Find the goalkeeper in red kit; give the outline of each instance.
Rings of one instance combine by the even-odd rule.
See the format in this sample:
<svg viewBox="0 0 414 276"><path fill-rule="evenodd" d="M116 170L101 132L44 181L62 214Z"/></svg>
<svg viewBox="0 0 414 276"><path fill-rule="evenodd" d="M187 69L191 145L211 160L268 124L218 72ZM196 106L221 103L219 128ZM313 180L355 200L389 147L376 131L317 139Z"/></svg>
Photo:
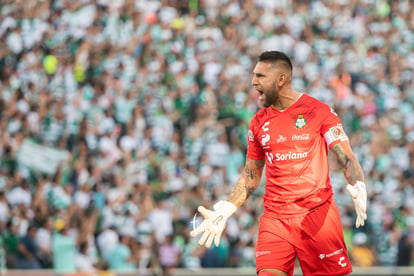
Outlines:
<svg viewBox="0 0 414 276"><path fill-rule="evenodd" d="M331 107L306 94L300 93L292 89L292 63L287 55L278 51L266 51L260 55L253 72L252 84L259 94L259 101L263 107L252 118L249 126L247 158L243 172L227 200L218 201L210 211L201 205L198 209L204 218L203 222L190 233L193 237L202 234L198 244L209 247L214 243L218 245L227 220L247 199L259 185L265 165L266 185L264 199L264 211L260 221L256 252L256 271L259 276L293 275L295 258L298 257L303 275L346 275L352 272L352 268L344 241L339 212L335 202L329 176L328 157L328 149L334 153L342 167L345 177L348 182L347 189L353 200L356 213L356 227L363 225L367 217L366 210L367 196L362 169L352 150L339 118Z"/></svg>

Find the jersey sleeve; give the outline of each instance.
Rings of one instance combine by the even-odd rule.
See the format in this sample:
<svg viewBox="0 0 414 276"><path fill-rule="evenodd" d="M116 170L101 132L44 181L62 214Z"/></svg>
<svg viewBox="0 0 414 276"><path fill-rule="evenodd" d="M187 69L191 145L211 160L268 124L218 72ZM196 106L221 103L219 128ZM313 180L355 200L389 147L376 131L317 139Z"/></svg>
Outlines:
<svg viewBox="0 0 414 276"><path fill-rule="evenodd" d="M247 158L256 160L265 158L265 155L263 150L260 144L260 141L258 135L258 126L259 128L255 115L250 122L248 134L248 143L247 154Z"/></svg>
<svg viewBox="0 0 414 276"><path fill-rule="evenodd" d="M334 110L331 107L327 106L322 109L321 116L323 116L322 123L321 132L329 148L343 141L348 141L348 138L344 130L341 122L338 116Z"/></svg>

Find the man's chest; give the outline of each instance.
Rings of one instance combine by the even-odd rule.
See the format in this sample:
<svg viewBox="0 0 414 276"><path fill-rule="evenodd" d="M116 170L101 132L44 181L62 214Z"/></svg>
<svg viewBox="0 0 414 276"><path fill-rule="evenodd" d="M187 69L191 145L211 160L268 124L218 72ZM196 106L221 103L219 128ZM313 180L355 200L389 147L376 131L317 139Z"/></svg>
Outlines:
<svg viewBox="0 0 414 276"><path fill-rule="evenodd" d="M306 149L312 146L316 139L321 139L320 128L318 123L314 116L303 113L299 113L297 114L284 114L270 118L264 121L259 129L256 137L261 145L262 149L266 152L285 151L293 149Z"/></svg>

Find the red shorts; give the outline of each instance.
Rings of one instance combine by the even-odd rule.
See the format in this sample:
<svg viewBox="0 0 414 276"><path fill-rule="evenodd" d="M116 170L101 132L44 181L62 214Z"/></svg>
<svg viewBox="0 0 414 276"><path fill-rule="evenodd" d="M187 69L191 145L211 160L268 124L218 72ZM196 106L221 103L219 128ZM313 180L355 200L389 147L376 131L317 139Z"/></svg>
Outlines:
<svg viewBox="0 0 414 276"><path fill-rule="evenodd" d="M260 220L260 224L256 252L256 262L257 272L266 268L278 269L287 272L288 275L293 275L295 259L298 257L301 267L303 275L346 275L352 272L352 266L350 262L344 240L338 208L334 200L332 198L303 217L295 217L284 219L278 219L270 218L264 214Z"/></svg>

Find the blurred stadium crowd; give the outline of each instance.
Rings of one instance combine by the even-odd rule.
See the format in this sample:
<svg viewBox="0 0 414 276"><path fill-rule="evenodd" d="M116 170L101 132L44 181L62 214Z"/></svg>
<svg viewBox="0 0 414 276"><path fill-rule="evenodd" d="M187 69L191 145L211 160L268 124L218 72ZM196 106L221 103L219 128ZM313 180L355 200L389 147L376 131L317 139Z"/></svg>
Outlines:
<svg viewBox="0 0 414 276"><path fill-rule="evenodd" d="M331 178L343 222L345 238L355 266L372 266L411 265L414 233L414 18L414 3L409 0L394 1L378 0L279 0L49 0L1 0L0 5L0 208L0 228L5 256L0 252L0 267L4 260L8 268L54 268L60 272L113 270L118 271L139 270L142 275L150 275L161 270L167 275L172 267L246 267L255 265L255 237L262 208L263 184L230 220L220 247L207 250L197 246L197 241L188 236L197 205L209 205L229 193L244 165L248 124L251 117L258 109L256 92L250 87L251 71L260 51L275 49L288 53L294 61L294 88L320 99L334 107L344 124L354 150L364 169L369 196L369 212L367 225L361 229L354 229L354 212L351 199L344 189L346 183L339 165L331 160Z"/></svg>

